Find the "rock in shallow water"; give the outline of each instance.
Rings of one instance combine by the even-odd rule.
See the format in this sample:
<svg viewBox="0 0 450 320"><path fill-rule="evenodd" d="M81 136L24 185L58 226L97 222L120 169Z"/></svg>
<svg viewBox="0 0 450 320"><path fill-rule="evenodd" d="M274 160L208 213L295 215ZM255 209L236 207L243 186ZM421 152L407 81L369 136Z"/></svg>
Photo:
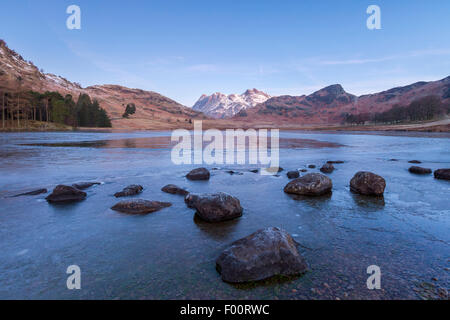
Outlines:
<svg viewBox="0 0 450 320"><path fill-rule="evenodd" d="M432 172L432 170L428 168L424 168L416 166L413 166L408 169L409 171L410 172L416 174L431 174Z"/></svg>
<svg viewBox="0 0 450 320"><path fill-rule="evenodd" d="M72 186L80 190L83 190L89 188L94 185L99 185L102 183L98 182L82 182L78 183L72 184Z"/></svg>
<svg viewBox="0 0 450 320"><path fill-rule="evenodd" d="M13 197L27 196L38 195L43 193L47 193L48 191L47 189L43 188L44 189L39 189L23 193L12 196Z"/></svg>
<svg viewBox="0 0 450 320"><path fill-rule="evenodd" d="M437 179L450 180L450 168L446 168L448 169L439 169L434 172L434 177Z"/></svg>
<svg viewBox="0 0 450 320"><path fill-rule="evenodd" d="M205 168L196 168L198 169L194 169L187 174L186 177L187 179L192 180L209 180L210 176L210 172Z"/></svg>
<svg viewBox="0 0 450 320"><path fill-rule="evenodd" d="M138 194L142 192L143 188L141 185L129 185L120 192L115 193L114 196L117 197L121 197L130 196Z"/></svg>
<svg viewBox="0 0 450 320"><path fill-rule="evenodd" d="M364 195L377 196L383 196L386 185L385 179L382 177L373 173L361 171L356 173L350 182L350 190L356 193Z"/></svg>
<svg viewBox="0 0 450 320"><path fill-rule="evenodd" d="M165 186L161 189L164 192L172 194L181 195L185 196L186 195L190 193L186 190L182 188L177 186L177 185L170 184Z"/></svg>
<svg viewBox="0 0 450 320"><path fill-rule="evenodd" d="M331 192L332 188L332 180L326 176L319 173L309 173L304 176L294 180L288 183L284 188L284 192L291 194L303 195L312 196L318 196L326 194Z"/></svg>
<svg viewBox="0 0 450 320"><path fill-rule="evenodd" d="M71 186L59 185L55 187L53 191L50 195L46 197L46 201L54 203L59 202L67 202L80 201L85 199L87 194L86 193L75 188Z"/></svg>
<svg viewBox="0 0 450 320"><path fill-rule="evenodd" d="M272 227L260 230L242 239L233 242L230 247L223 252L216 261L216 267L221 276L223 281L234 283L238 283L263 280L277 275L286 276L300 275L306 272L308 268L306 262L297 249L297 244L287 232L278 228Z"/></svg>
<svg viewBox="0 0 450 320"><path fill-rule="evenodd" d="M193 208L197 210L196 215L203 220L210 222L219 222L233 219L242 216L243 208L242 208L238 199L226 193L220 192L213 194L188 194L185 198L185 202L189 208Z"/></svg>
<svg viewBox="0 0 450 320"><path fill-rule="evenodd" d="M289 179L293 179L298 178L300 174L299 173L298 171L289 171L288 173L287 171L287 176Z"/></svg>
<svg viewBox="0 0 450 320"><path fill-rule="evenodd" d="M421 161L417 160L412 160L407 162L414 164L418 164L423 163Z"/></svg>
<svg viewBox="0 0 450 320"><path fill-rule="evenodd" d="M335 169L332 163L327 163L323 165L320 169L321 172L326 173L332 173L334 170Z"/></svg>
<svg viewBox="0 0 450 320"><path fill-rule="evenodd" d="M111 208L113 210L129 214L146 214L154 212L170 206L173 204L166 202L153 201L138 199L134 200L123 201L118 203Z"/></svg>

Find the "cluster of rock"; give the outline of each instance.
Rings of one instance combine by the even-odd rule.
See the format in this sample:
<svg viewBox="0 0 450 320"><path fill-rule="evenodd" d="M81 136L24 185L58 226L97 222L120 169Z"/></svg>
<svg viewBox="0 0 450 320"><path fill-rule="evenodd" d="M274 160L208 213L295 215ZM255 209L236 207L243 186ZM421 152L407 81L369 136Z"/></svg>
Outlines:
<svg viewBox="0 0 450 320"><path fill-rule="evenodd" d="M275 276L295 276L303 274L309 269L305 260L297 249L298 244L294 240L286 231L273 227L262 229L250 235L234 242L222 252L216 261L216 268L225 282L238 283L263 280ZM223 192L199 194L190 192L186 189L173 184L168 184L160 190L170 194L183 196L187 207L194 209L197 217L209 223L218 223L238 218L244 213L238 198ZM314 197L328 194L332 192L333 184L331 179L325 175L320 173L309 173L300 177L299 170L287 172L287 177L292 180L284 188L284 193ZM350 190L356 193L369 196L383 196L386 186L386 182L384 178L371 172L361 171L356 173L350 181ZM100 183L96 182L81 182L70 186L58 185L46 199L51 203L68 202L85 200L87 194L83 190ZM169 202L152 201L139 199L118 202L111 209L122 213L138 215L151 213L172 206ZM210 179L210 172L205 168L198 168L191 171L186 175L187 179L197 181ZM125 197L141 194L144 188L140 185L131 185L126 187L121 191L114 194L115 197ZM323 173L331 173L335 170L333 164L343 163L343 161L328 161L319 169ZM450 180L450 169L439 169L434 172L435 178ZM408 171L418 174L431 174L431 169L412 166ZM47 189L40 189L18 195L33 195L47 193ZM266 169L274 173L279 173L284 169L279 167ZM315 168L315 165L309 165L308 168ZM228 171L231 175L237 172ZM257 169L250 171L257 173ZM307 172L305 168L300 172Z"/></svg>

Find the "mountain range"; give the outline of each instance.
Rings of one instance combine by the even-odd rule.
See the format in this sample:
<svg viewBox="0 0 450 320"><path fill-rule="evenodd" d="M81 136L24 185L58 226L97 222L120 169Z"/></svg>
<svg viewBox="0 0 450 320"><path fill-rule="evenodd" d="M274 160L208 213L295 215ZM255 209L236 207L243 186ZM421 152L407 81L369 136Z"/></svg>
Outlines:
<svg viewBox="0 0 450 320"><path fill-rule="evenodd" d="M209 96L203 94L191 109L202 112L211 117L216 118L229 118L242 111L255 106L268 100L271 96L264 92L254 89L248 89L242 94L233 94L227 95L217 92Z"/></svg>
<svg viewBox="0 0 450 320"><path fill-rule="evenodd" d="M272 97L267 93L254 89L250 89L241 94L226 95L218 92L208 96L203 94L191 109L159 93L110 84L89 86L85 88L60 76L44 72L8 47L4 41L0 39L0 92L14 92L31 90L40 92L57 91L63 95L70 94L75 98L82 93L86 93L93 99L97 99L101 107L105 109L110 117L114 128L121 129L170 129L182 127L190 127L191 120L199 119L208 120L210 127L216 126L245 124L245 126L258 125L282 125L339 124L347 114L375 113L388 110L396 105L406 105L419 98L432 95L436 96L446 103L450 103L450 76L441 80L428 82L423 81L373 94L358 96L346 92L340 84L328 86L309 95L290 96L286 95ZM127 119L121 118L127 103L135 103L137 112Z"/></svg>

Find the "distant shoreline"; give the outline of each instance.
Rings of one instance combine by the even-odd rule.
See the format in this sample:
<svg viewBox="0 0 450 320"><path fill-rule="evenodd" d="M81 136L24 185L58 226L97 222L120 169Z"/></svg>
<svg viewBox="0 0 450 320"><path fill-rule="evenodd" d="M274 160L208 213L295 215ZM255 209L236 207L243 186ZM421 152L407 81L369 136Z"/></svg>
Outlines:
<svg viewBox="0 0 450 320"><path fill-rule="evenodd" d="M203 120L203 129L205 130L214 128L222 130L229 129L236 129L240 128L245 129L278 129L281 131L310 131L321 132L325 131L348 132L356 132L360 131L369 132L437 132L450 133L450 119L443 119L441 120L417 123L411 123L392 125L309 125L281 125L265 123L259 123L251 124L234 121L224 120ZM52 123L34 123L33 126L25 128L0 128L0 133L13 132L67 132L71 131L76 132L97 132L101 133L116 132L162 131L181 129L193 130L193 124L181 124L177 127L173 126L149 128L140 128L132 127L126 128L122 127L102 128L96 128L80 127L76 128Z"/></svg>

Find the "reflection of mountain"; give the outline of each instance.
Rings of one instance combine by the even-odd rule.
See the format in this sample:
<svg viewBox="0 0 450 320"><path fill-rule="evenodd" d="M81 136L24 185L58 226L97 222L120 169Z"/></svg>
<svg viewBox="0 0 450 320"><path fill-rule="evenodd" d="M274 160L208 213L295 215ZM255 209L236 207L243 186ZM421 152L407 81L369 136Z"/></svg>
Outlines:
<svg viewBox="0 0 450 320"><path fill-rule="evenodd" d="M228 118L233 116L239 112L245 110L265 101L270 98L270 95L256 89L250 89L240 95L236 94L225 95L219 92L214 93L210 96L202 95L192 108L195 110L200 111L211 117L218 118Z"/></svg>

